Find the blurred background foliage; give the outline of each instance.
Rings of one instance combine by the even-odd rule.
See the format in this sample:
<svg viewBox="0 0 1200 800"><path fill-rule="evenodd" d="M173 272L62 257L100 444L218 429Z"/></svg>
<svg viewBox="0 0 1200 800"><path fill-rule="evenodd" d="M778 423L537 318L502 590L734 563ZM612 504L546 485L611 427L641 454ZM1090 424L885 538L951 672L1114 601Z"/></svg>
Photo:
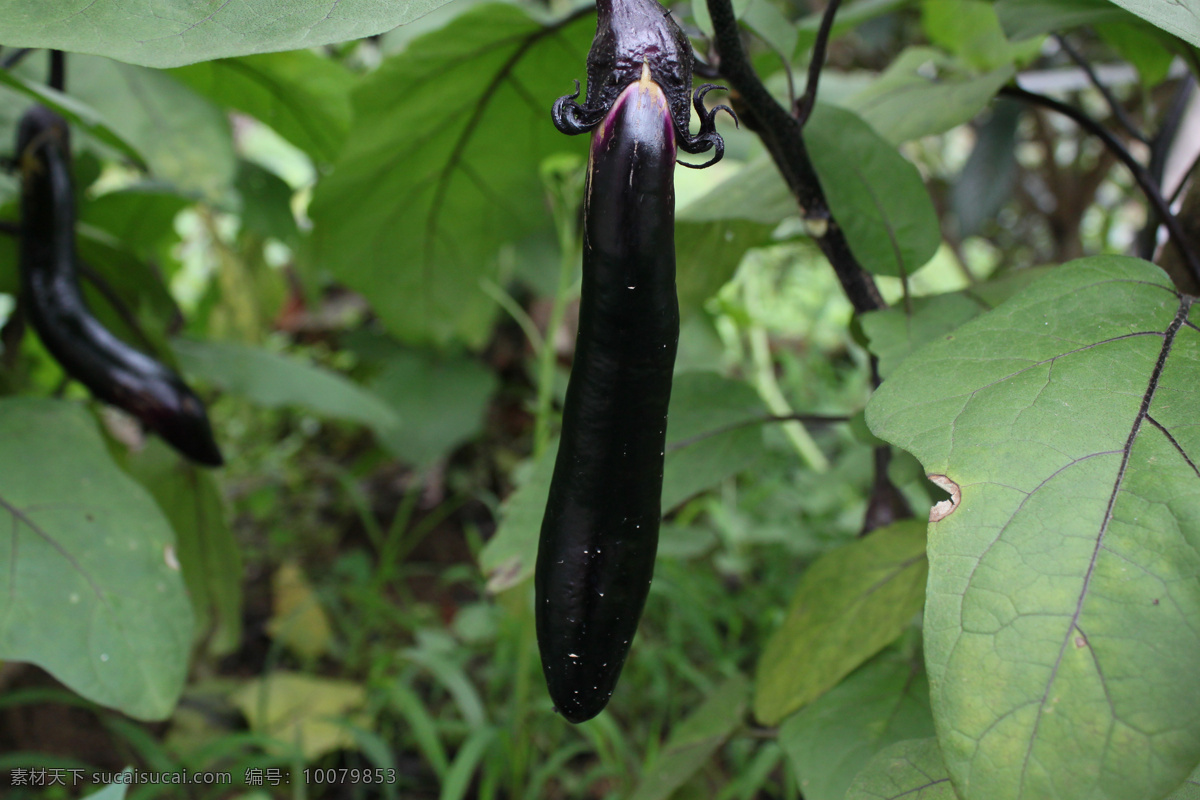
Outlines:
<svg viewBox="0 0 1200 800"><path fill-rule="evenodd" d="M70 669L95 655L43 607L12 623L44 631L33 652L0 666L0 768L230 772L231 786L130 786L126 797L235 798L838 798L870 756L892 742L933 735L919 654L922 572L893 597L898 619L855 621L854 587L828 588L819 575L854 573L876 461L860 412L871 389L868 345L886 373L919 339L904 316L856 318L753 133L724 124L728 155L711 170L677 172L679 288L684 320L671 410L661 549L649 602L623 678L607 712L578 727L557 718L541 683L529 579L571 355L578 298L578 218L586 142L555 133L547 109L582 73L595 18L566 4L454 2L389 33L320 48L226 58L163 70L69 53L66 97L45 94L46 53L1 49L0 140L13 142L15 122L35 97L66 108L73 123L80 249L90 307L116 333L177 366L208 400L227 467L200 471L68 380L22 322L13 237L0 235L1 408L51 446L0 451L0 489L21 470L54 477L85 445L114 487L152 497L169 525L195 621L173 654L114 686L92 687ZM1195 51L1112 4L961 0L856 0L842 9L820 88L827 128L814 118L813 156L825 182L862 159L920 229L900 261L877 268L884 295L901 309L941 302L923 321L965 320L1016 290L1036 267L1090 253L1153 251L1143 205L1110 155L1068 122L993 96L1017 73L1106 117L1114 113L1070 53L1101 67L1117 108L1144 131L1182 118ZM782 99L799 92L821 7L794 0L749 0L738 8L757 69ZM806 591L831 603L830 626L876 636L864 649L815 637L800 655L827 664L825 684L794 687L797 601ZM939 495L910 456L896 454L887 470L920 520ZM10 785L5 797L71 798L95 787ZM704 3L672 7L706 55ZM14 232L17 183L0 175L0 223ZM328 769L385 770L389 783L322 779ZM921 546L922 525L900 524L889 547ZM165 689L157 706L128 701L143 680ZM96 544L62 530L77 558L89 559ZM1159 148L1167 188L1186 170ZM135 651L155 627L128 632Z"/></svg>

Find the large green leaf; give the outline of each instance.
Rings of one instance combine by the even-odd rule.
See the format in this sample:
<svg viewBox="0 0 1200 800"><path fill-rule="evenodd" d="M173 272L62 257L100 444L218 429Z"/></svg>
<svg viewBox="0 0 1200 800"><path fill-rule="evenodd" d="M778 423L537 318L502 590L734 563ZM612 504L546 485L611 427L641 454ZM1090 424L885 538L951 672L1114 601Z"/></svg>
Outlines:
<svg viewBox="0 0 1200 800"><path fill-rule="evenodd" d="M965 799L1141 800L1162 797L1186 778L1200 759L1200 630L1200 431L1200 345L1191 298L1177 296L1166 275L1146 261L1112 256L1083 259L1056 269L1009 301L912 355L885 381L866 409L873 432L912 453L952 495L935 509L929 535L930 576L926 609L926 660L941 746L955 784Z"/></svg>
<svg viewBox="0 0 1200 800"><path fill-rule="evenodd" d="M985 72L967 70L959 60L927 47L911 47L902 52L878 79L846 101L845 106L857 113L878 132L895 145L924 136L943 133L970 120L986 107L1000 88L1012 78L1014 70L1011 64L1003 64Z"/></svg>
<svg viewBox="0 0 1200 800"><path fill-rule="evenodd" d="M171 343L174 351L185 371L266 407L297 406L321 415L358 422L384 433L390 432L399 422L396 413L379 397L338 373L259 348L226 342L205 342L177 339Z"/></svg>
<svg viewBox="0 0 1200 800"><path fill-rule="evenodd" d="M353 83L353 75L339 63L307 50L296 50L290 52L263 54L215 61L178 68L169 72L172 76L217 104L235 109L258 119L319 162L332 162L336 157L349 130L351 111L349 94Z"/></svg>
<svg viewBox="0 0 1200 800"><path fill-rule="evenodd" d="M957 800L957 796L949 779L935 738L901 741L879 753L855 779L845 796L846 800Z"/></svg>
<svg viewBox="0 0 1200 800"><path fill-rule="evenodd" d="M824 555L804 571L782 626L768 640L757 667L754 704L755 716L766 724L775 724L839 683L843 678L902 634L922 605L926 572L924 522L907 520L886 527Z"/></svg>
<svg viewBox="0 0 1200 800"><path fill-rule="evenodd" d="M225 655L236 649L241 639L242 589L241 555L232 530L227 522L218 484L211 471L199 468L182 459L157 437L148 437L141 452L129 452L124 461L125 469L150 492L169 521L175 533L177 557L197 620L198 633L209 635L209 650L216 655Z"/></svg>
<svg viewBox="0 0 1200 800"><path fill-rule="evenodd" d="M550 123L549 110L557 96L571 91L571 76L580 75L594 27L592 19L576 16L567 22L545 25L514 5L492 4L472 9L441 29L417 40L364 79L353 95L356 130L331 175L318 184L311 207L315 263L366 296L389 330L407 342L459 340L480 347L491 328L493 302L480 286L481 277L495 276L498 249L550 224L538 167L543 158L557 151L583 152L586 137L563 137Z"/></svg>
<svg viewBox="0 0 1200 800"><path fill-rule="evenodd" d="M170 526L151 497L112 461L91 417L78 405L48 399L8 398L0 401L0 511L7 520L0 528L5 562L0 572L0 659L35 662L82 696L143 720L168 717L183 687L191 643L193 620L181 577Z"/></svg>
<svg viewBox="0 0 1200 800"><path fill-rule="evenodd" d="M843 800L851 783L877 752L898 741L934 736L927 681L921 662L893 652L885 652L855 671L837 686L785 721L779 729L779 741L791 762L805 800Z"/></svg>
<svg viewBox="0 0 1200 800"><path fill-rule="evenodd" d="M932 258L942 242L938 219L917 169L853 112L819 103L804 130L804 138L834 218L844 231L851 250L863 267L877 275L909 276Z"/></svg>
<svg viewBox="0 0 1200 800"><path fill-rule="evenodd" d="M637 786L630 800L666 800L694 774L705 766L716 751L743 721L749 684L742 676L736 675L714 689L707 699L673 730L668 740Z"/></svg>
<svg viewBox="0 0 1200 800"><path fill-rule="evenodd" d="M415 19L441 5L446 0L235 0L201 3L190 0L78 0L67 2L39 2L35 0L0 0L1 39L5 45L47 48L103 55L127 62L158 67L174 66L216 58L309 47L379 34Z"/></svg>
<svg viewBox="0 0 1200 800"><path fill-rule="evenodd" d="M194 192L211 201L216 201L235 176L235 161L229 123L222 110L163 72L92 56L73 55L69 58L70 94L97 110L112 130L140 153L154 175L187 192Z"/></svg>
<svg viewBox="0 0 1200 800"><path fill-rule="evenodd" d="M761 450L760 424L765 418L761 402L750 386L703 371L676 375L669 409L662 506L668 510L695 494L740 471L751 467ZM538 458L525 482L507 500L496 535L485 545L480 558L481 569L489 576L488 589L496 593L524 581L533 574L538 539L549 491L557 449L557 440Z"/></svg>

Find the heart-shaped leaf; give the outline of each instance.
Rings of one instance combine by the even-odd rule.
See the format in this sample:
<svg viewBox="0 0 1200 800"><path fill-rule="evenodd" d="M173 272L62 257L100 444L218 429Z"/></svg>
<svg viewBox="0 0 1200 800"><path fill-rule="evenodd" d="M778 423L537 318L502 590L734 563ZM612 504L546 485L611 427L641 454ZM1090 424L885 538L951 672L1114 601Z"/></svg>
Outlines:
<svg viewBox="0 0 1200 800"><path fill-rule="evenodd" d="M925 620L926 661L940 742L950 775L964 800L1141 800L1163 797L1185 779L1200 759L1200 541L1200 334L1191 297L1179 296L1160 269L1137 259L1111 256L1083 259L1058 268L1007 302L909 356L885 382L867 407L867 420L875 434L913 453L952 495L935 509L929 535L930 575Z"/></svg>
<svg viewBox="0 0 1200 800"><path fill-rule="evenodd" d="M91 417L78 405L41 398L8 398L0 401L0 551L6 555L0 574L0 659L35 662L82 696L143 720L168 717L182 689L192 638L193 616L184 588L170 526L153 499L112 461Z"/></svg>
<svg viewBox="0 0 1200 800"><path fill-rule="evenodd" d="M353 95L356 128L332 174L317 185L310 210L315 262L366 296L389 330L406 342L459 340L480 347L490 331L494 301L479 287L482 276L495 279L499 249L551 225L538 168L545 156L562 151L582 153L585 137L565 137L553 127L548 115L555 98L571 90L571 76L581 74L594 26L592 19L576 15L553 25L539 22L515 5L489 4L464 13L444 28L418 39L363 80Z"/></svg>

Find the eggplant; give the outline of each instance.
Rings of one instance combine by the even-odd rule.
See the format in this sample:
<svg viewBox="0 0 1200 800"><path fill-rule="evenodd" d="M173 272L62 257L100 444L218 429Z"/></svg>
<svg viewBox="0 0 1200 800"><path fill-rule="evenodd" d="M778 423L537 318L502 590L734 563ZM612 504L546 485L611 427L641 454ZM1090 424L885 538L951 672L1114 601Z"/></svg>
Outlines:
<svg viewBox="0 0 1200 800"><path fill-rule="evenodd" d="M103 326L88 309L79 287L75 238L75 201L71 174L68 126L63 117L42 106L33 106L22 118L18 126L17 157L22 177L19 261L23 306L42 343L70 377L83 383L98 399L128 411L190 460L210 467L224 464L203 404L178 375L158 361L127 345Z"/></svg>
<svg viewBox="0 0 1200 800"><path fill-rule="evenodd" d="M592 136L584 200L583 275L576 351L564 404L561 438L540 537L535 573L537 634L546 683L557 710L570 722L581 722L598 714L609 701L624 663L649 591L657 547L668 405L679 330L675 275L673 179L677 134L666 92L653 80L650 66L643 65L641 77L622 91Z"/></svg>
<svg viewBox="0 0 1200 800"><path fill-rule="evenodd" d="M702 100L709 90L721 87L705 83L692 92L693 54L690 42L668 11L654 0L597 0L597 31L587 58L587 93L584 105L576 102L580 94L578 80L573 94L560 97L553 106L552 119L558 131L571 135L592 131L608 114L617 98L632 84L640 82L644 69L649 68L651 78L665 95L673 122L675 142L680 150L693 154L714 150L714 157L701 165L679 162L688 168L703 168L719 161L724 153L723 138L715 131L715 115L722 110L737 118L730 108L722 105L706 111ZM695 135L689 132L689 103L694 106L700 122L700 129Z"/></svg>

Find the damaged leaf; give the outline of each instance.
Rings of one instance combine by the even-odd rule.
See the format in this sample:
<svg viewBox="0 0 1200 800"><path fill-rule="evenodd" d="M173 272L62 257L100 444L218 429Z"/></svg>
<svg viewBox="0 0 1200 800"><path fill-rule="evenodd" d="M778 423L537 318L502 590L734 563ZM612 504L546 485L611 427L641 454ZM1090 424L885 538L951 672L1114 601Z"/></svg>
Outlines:
<svg viewBox="0 0 1200 800"><path fill-rule="evenodd" d="M866 409L873 432L916 455L928 472L944 476L962 491L956 510L929 525L929 581L925 620L926 661L939 740L950 776L963 800L1127 800L1165 796L1186 778L1200 759L1200 629L1200 430L1200 333L1192 298L1178 295L1163 271L1138 259L1106 256L1083 259L1058 268L1009 301L912 354L889 376Z"/></svg>

